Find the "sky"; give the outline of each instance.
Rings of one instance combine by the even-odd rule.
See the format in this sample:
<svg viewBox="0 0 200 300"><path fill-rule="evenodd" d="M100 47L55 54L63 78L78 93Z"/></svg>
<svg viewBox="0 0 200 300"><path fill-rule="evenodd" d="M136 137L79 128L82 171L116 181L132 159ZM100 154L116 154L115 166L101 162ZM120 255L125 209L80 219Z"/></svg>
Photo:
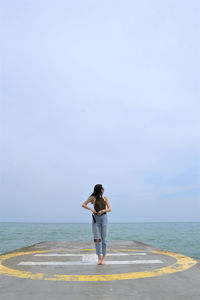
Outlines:
<svg viewBox="0 0 200 300"><path fill-rule="evenodd" d="M1 205L0 222L92 222L91 211L82 208L82 204L92 194L95 184L102 184L104 188L104 196L108 197L112 211L108 213L108 222L200 222L200 116L200 2L180 0L157 1L113 0L76 0L72 1L50 0L1 1L0 18L1 29L0 108L0 199Z"/></svg>

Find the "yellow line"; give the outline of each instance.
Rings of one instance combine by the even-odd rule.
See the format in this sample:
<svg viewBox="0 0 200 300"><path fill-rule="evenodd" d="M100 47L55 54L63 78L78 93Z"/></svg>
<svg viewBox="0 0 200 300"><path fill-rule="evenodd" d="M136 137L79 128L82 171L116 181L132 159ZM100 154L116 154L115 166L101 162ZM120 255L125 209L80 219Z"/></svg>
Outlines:
<svg viewBox="0 0 200 300"><path fill-rule="evenodd" d="M165 267L148 271L137 272L127 273L109 274L101 275L67 275L55 274L39 273L35 273L13 269L7 267L2 264L3 261L13 257L30 254L37 253L48 252L52 250L42 250L40 251L20 252L16 252L8 254L2 255L0 257L0 274L4 274L4 275L22 278L38 279L60 281L106 281L121 280L142 278L162 276L163 275L170 274L186 270L192 267L199 262L194 259L180 254L167 251L152 251L149 253L152 253L170 256L176 259L176 263L172 265ZM140 251L137 249L117 249L123 251Z"/></svg>
<svg viewBox="0 0 200 300"><path fill-rule="evenodd" d="M43 278L45 274L41 273L33 274L32 272L28 272L14 269L9 268L3 265L2 264L3 261L13 257L24 255L39 253L48 252L51 250L41 250L39 251L20 252L9 253L9 254L0 255L0 274L4 274L4 275L16 277L23 278L39 279L43 279Z"/></svg>

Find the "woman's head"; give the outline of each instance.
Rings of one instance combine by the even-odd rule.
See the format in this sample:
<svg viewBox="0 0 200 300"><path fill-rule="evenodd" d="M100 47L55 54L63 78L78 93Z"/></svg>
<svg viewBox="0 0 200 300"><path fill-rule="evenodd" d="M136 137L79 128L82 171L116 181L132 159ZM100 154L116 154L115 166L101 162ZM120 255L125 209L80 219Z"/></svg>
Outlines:
<svg viewBox="0 0 200 300"><path fill-rule="evenodd" d="M102 184L96 184L94 187L94 192L93 190L92 196L96 196L94 197L97 198L101 196L102 196L103 192L104 192L104 188L103 188Z"/></svg>

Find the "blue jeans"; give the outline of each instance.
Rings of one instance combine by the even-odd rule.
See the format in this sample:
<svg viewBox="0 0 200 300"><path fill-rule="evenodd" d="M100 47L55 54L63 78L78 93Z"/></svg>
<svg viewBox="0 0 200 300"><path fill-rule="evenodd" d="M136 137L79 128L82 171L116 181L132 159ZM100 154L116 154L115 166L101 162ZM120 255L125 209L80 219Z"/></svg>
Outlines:
<svg viewBox="0 0 200 300"><path fill-rule="evenodd" d="M95 245L96 249L96 253L97 255L101 254L101 248L100 250L101 242L102 240L102 254L105 255L106 255L107 249L107 239L108 225L108 221L107 214L104 214L100 216L96 215L94 215L95 220L96 218L96 224L93 219L92 222L92 228ZM100 241L95 241L95 240L99 240Z"/></svg>

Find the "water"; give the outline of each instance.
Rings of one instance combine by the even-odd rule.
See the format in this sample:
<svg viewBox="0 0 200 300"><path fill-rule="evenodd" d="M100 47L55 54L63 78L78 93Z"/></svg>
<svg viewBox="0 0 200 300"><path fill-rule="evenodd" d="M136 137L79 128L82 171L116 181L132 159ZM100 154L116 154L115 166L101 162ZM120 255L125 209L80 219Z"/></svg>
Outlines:
<svg viewBox="0 0 200 300"><path fill-rule="evenodd" d="M108 240L135 240L167 250L179 253L198 259L200 259L200 222L179 222L175 223L169 222L157 222L153 223L109 223ZM0 223L0 254L4 253L40 242L45 241L91 241L91 245L93 245L93 239L91 225L90 223Z"/></svg>

